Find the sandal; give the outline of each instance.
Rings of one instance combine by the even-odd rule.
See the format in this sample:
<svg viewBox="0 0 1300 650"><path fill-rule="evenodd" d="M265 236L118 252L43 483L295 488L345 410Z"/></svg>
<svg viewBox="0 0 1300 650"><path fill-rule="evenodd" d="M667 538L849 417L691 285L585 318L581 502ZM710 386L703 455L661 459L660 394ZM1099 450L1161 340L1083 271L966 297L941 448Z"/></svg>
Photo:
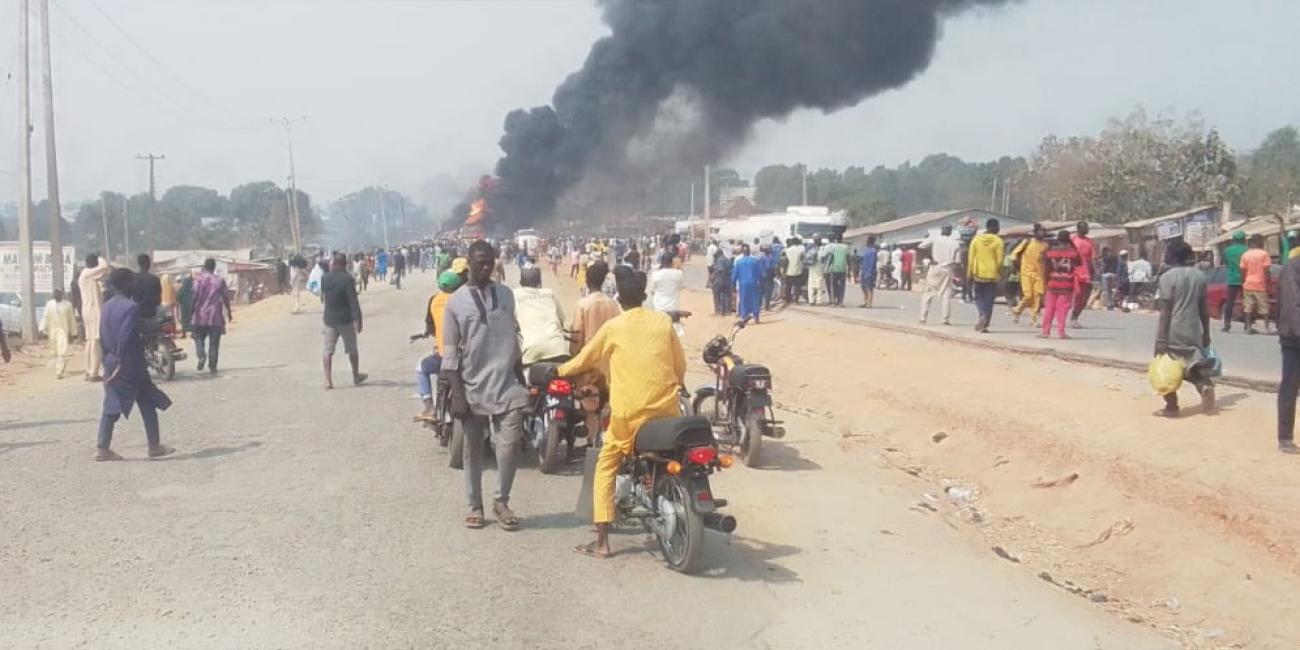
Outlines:
<svg viewBox="0 0 1300 650"><path fill-rule="evenodd" d="M597 542L593 542L576 546L573 550L578 554L602 560L611 558L613 554L612 552L607 554L596 550Z"/></svg>
<svg viewBox="0 0 1300 650"><path fill-rule="evenodd" d="M476 530L485 528L485 520L481 510L474 510L465 518L464 522L465 528Z"/></svg>
<svg viewBox="0 0 1300 650"><path fill-rule="evenodd" d="M494 505L494 513L497 517L498 522L502 529L508 531L517 531L520 525L520 520L510 509L506 504L497 501Z"/></svg>

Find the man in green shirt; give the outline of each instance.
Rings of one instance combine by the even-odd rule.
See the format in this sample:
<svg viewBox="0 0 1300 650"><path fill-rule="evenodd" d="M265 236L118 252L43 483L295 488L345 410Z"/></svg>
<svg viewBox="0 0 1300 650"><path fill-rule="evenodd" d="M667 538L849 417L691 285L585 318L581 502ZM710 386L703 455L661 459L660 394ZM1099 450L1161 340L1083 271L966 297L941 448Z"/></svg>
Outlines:
<svg viewBox="0 0 1300 650"><path fill-rule="evenodd" d="M1223 261L1226 268L1226 298L1223 304L1221 316L1223 321L1222 332L1229 332L1231 327L1233 311L1236 302L1242 294L1244 280L1240 265L1241 258L1248 249L1245 231L1238 230L1233 233L1232 238L1233 243L1226 248L1223 255Z"/></svg>
<svg viewBox="0 0 1300 650"><path fill-rule="evenodd" d="M825 249L828 256L828 272L830 276L830 282L831 304L843 308L847 275L849 268L849 250L847 245L842 242L842 236L838 234L831 234L831 243Z"/></svg>

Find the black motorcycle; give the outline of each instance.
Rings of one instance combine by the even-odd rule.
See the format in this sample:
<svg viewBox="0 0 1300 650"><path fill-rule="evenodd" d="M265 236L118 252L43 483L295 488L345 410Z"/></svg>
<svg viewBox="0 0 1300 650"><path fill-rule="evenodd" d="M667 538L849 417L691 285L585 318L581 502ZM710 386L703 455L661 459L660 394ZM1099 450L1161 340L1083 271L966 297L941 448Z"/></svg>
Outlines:
<svg viewBox="0 0 1300 650"><path fill-rule="evenodd" d="M581 409L575 397L573 383L568 379L555 376L559 363L542 362L528 366L527 377L530 395L529 405L525 413L524 426L525 438L537 452L539 468L543 474L553 474L563 467L574 446L575 439L587 437L586 414Z"/></svg>
<svg viewBox="0 0 1300 650"><path fill-rule="evenodd" d="M785 430L775 418L771 394L772 384L771 372L766 366L745 363L741 357L733 352L732 347L736 334L746 327L747 321L738 321L729 337L717 336L705 345L702 358L715 374L715 384L696 391L692 406L694 414L708 418L714 429L714 434L718 442L738 450L743 461L748 466L754 466L759 462L763 437L784 438Z"/></svg>
<svg viewBox="0 0 1300 650"><path fill-rule="evenodd" d="M147 331L141 335L146 361L148 365L160 379L167 381L174 379L176 363L187 359L187 353L176 345L174 340L176 333L175 320L170 316L163 316Z"/></svg>
<svg viewBox="0 0 1300 650"><path fill-rule="evenodd" d="M736 529L736 518L717 511L727 505L724 499L714 498L709 481L710 474L732 465L732 457L719 454L709 421L696 415L653 420L643 425L636 435L634 453L625 459L616 477L615 493L616 527L638 522L656 538L665 563L673 570L689 574L701 569L704 530L708 528L728 535Z"/></svg>

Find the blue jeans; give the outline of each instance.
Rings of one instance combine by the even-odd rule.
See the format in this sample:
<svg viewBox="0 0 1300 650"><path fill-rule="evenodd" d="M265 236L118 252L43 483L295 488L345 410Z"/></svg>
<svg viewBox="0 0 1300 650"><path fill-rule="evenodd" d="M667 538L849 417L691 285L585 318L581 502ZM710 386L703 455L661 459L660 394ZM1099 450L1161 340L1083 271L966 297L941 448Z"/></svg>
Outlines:
<svg viewBox="0 0 1300 650"><path fill-rule="evenodd" d="M975 281L973 284L973 290L979 318L979 323L986 327L989 323L994 309L994 304L997 294L998 283L990 281Z"/></svg>
<svg viewBox="0 0 1300 650"><path fill-rule="evenodd" d="M417 367L417 382L419 395L421 399L433 399L433 390L432 377L438 375L440 371L442 360L438 354L434 353L421 359Z"/></svg>

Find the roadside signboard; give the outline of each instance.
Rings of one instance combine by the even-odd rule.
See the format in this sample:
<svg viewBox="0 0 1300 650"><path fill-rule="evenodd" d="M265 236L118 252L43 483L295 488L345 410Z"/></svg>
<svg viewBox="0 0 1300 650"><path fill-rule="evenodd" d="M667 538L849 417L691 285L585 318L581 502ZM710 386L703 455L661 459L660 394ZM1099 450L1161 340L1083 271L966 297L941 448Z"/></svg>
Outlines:
<svg viewBox="0 0 1300 650"><path fill-rule="evenodd" d="M1177 220L1170 220L1155 224L1155 232L1159 240L1167 240L1182 236L1183 232L1182 223Z"/></svg>
<svg viewBox="0 0 1300 650"><path fill-rule="evenodd" d="M17 242L0 242L0 292L21 292L19 256L19 247ZM37 293L52 293L52 257L49 242L33 242L34 290ZM63 251L63 273L65 281L71 281L73 268L75 261L75 250L73 246L64 246Z"/></svg>

